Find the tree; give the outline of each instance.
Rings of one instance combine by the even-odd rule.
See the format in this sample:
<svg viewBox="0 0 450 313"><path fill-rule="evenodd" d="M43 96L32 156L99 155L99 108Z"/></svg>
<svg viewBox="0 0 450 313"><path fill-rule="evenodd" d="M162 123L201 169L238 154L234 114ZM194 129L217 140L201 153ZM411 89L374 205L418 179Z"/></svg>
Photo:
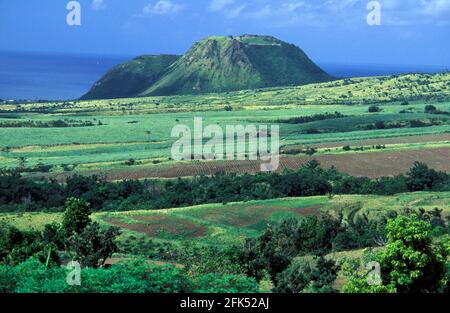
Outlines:
<svg viewBox="0 0 450 313"><path fill-rule="evenodd" d="M385 125L384 121L376 121L374 125L376 129L385 129L386 127L386 123Z"/></svg>
<svg viewBox="0 0 450 313"><path fill-rule="evenodd" d="M0 227L0 262L10 265L15 265L25 261L32 256L49 266L56 264L59 264L59 259L56 252L57 247L55 243L56 237L49 239L44 235L45 231L41 233L34 231L22 231L12 226L5 225L4 227Z"/></svg>
<svg viewBox="0 0 450 313"><path fill-rule="evenodd" d="M90 217L91 212L89 204L82 200L75 198L69 198L66 202L66 208L63 219L62 224L62 228L65 234L66 238L70 237L74 234L78 234L82 233L86 226L91 222Z"/></svg>
<svg viewBox="0 0 450 313"><path fill-rule="evenodd" d="M119 228L115 227L110 227L105 230L101 230L99 223L91 222L85 227L81 233L74 233L69 239L69 245L71 252L75 254L75 258L80 262L82 266L87 267L96 268L104 265L105 261L114 253L118 251L118 248L115 242L115 238L120 234Z"/></svg>
<svg viewBox="0 0 450 313"><path fill-rule="evenodd" d="M370 113L374 113L381 112L381 108L379 106L375 105L371 105L368 109L369 114Z"/></svg>
<svg viewBox="0 0 450 313"><path fill-rule="evenodd" d="M434 189L448 180L448 176L444 173L435 171L435 170L429 168L425 163L415 162L413 167L410 170L407 175L407 186L409 191L415 191L432 190Z"/></svg>
<svg viewBox="0 0 450 313"><path fill-rule="evenodd" d="M387 228L387 242L384 249L373 254L370 260L378 262L380 266L380 284L368 285L366 273L357 272L357 265L353 264L353 268L347 270L348 282L343 288L344 292L386 292L409 293L430 293L443 292L446 288L448 280L448 271L446 263L449 247L439 242L434 243L432 236L432 225L427 221L421 220L418 216L399 216L388 221Z"/></svg>
<svg viewBox="0 0 450 313"><path fill-rule="evenodd" d="M291 261L298 253L297 240L299 223L297 219L292 218L281 221L282 223L270 225L258 239L247 239L242 250L241 261L245 264L246 274L261 280L267 272L271 277L274 281L277 275L284 270L289 265Z"/></svg>
<svg viewBox="0 0 450 313"><path fill-rule="evenodd" d="M287 269L280 274L279 274L274 291L276 293L299 293L303 292L326 293L336 292L332 285L336 279L339 268L333 260L327 260L323 257L315 257L311 260L304 259L295 259Z"/></svg>
<svg viewBox="0 0 450 313"><path fill-rule="evenodd" d="M296 256L309 254L322 255L332 250L333 246L333 241L339 231L343 231L340 221L333 219L325 214L320 220L314 216L305 217L300 220L293 218L286 219L277 224L270 225L261 236L256 239L248 239L243 247L241 260L244 265L247 275L257 278L259 280L263 278L266 272L270 275L273 281L277 281L277 275L285 270Z"/></svg>
<svg viewBox="0 0 450 313"><path fill-rule="evenodd" d="M400 216L395 219L388 222L387 229L387 236L388 240L385 251L381 252L380 263L384 273L383 278L387 285L393 285L399 293L410 293L423 292L425 293L442 291L447 282L447 273L446 262L448 253L442 244L438 243L434 244L431 234L432 227L429 222L419 220L414 216Z"/></svg>
<svg viewBox="0 0 450 313"><path fill-rule="evenodd" d="M425 108L424 112L426 113L433 114L437 112L437 108L433 105L426 105Z"/></svg>

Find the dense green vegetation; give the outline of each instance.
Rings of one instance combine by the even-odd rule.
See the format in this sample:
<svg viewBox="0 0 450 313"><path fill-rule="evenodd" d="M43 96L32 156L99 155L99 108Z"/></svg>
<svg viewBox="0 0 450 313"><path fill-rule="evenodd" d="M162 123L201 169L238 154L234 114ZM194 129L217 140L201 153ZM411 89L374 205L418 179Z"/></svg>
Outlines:
<svg viewBox="0 0 450 313"><path fill-rule="evenodd" d="M255 292L259 290L255 280L243 276L230 274L208 274L192 276L188 276L187 272L171 266L154 266L144 259L140 259L121 264L115 265L110 269L99 269L113 252L117 251L115 239L119 233L116 228L101 229L97 223L91 221L89 217L90 213L88 204L75 198L68 200L62 224L48 224L42 232L23 232L13 227L2 227L0 235L0 292L18 292L22 293L37 292L86 292L129 293L144 292L148 293L169 292ZM71 259L79 262L83 269L80 273L83 283L75 286L66 283L69 272L60 266L64 261L62 254L67 254Z"/></svg>
<svg viewBox="0 0 450 313"><path fill-rule="evenodd" d="M90 203L94 210L128 210L132 208L159 209L211 203L216 203L262 199L340 194L369 194L390 195L410 191L450 191L450 175L430 169L426 164L416 163L406 176L386 177L376 180L363 177L354 177L340 173L334 169L323 170L318 162L314 160L296 171L287 171L281 174L273 173L261 173L254 175L217 174L211 177L202 176L189 179L182 179L158 181L144 181L130 180L118 182L108 182L98 176L86 177L77 175L69 177L64 185L51 180L43 179L36 180L23 177L16 171L5 171L0 174L0 208L4 211L24 210L28 211L61 209L66 199L72 197L80 198Z"/></svg>
<svg viewBox="0 0 450 313"><path fill-rule="evenodd" d="M174 55L161 55L157 56L141 56L123 64L118 65L109 71L92 87L90 91L80 98L85 100L94 99L101 99L124 98L136 96L158 80L166 73L168 69L179 57Z"/></svg>
<svg viewBox="0 0 450 313"><path fill-rule="evenodd" d="M445 73L434 75L411 75L346 79L295 87L271 88L214 94L169 96L61 102L4 102L0 104L0 292L386 292L448 292L448 253L450 176L446 171L445 156L448 151L450 76ZM237 169L238 174L203 171L204 177L196 174L180 175L177 169L179 165L216 166L214 162L176 162L170 159L171 128L178 124L192 125L193 118L202 115L206 124L280 124L281 137L283 160L295 161L304 156L309 163L292 166L295 170L249 175L246 167ZM264 51L270 65L252 63L266 81L271 81L271 61L291 79L282 64L293 65L278 54L278 43L269 38L241 37L237 39L216 38L199 45L196 53L220 51L229 46L233 56L247 56ZM119 77L138 77L142 66L166 67L157 60L137 59L112 71ZM178 179L137 180L133 174L148 169L173 169ZM352 168L352 160L360 159L365 165L359 174L348 175L332 166L338 156L343 156ZM69 286L65 281L70 270L64 267L70 259L81 263L82 286ZM378 285L368 285L368 262L380 263L382 274ZM162 76L169 78L160 87L193 88L174 79L180 72L170 70ZM408 164L400 172L388 166L397 160ZM112 179L105 176L119 169L126 174ZM299 51L294 47L283 47L295 58ZM100 84L112 86L117 83L111 77ZM382 170L390 177L372 174ZM218 74L217 86L224 83Z"/></svg>
<svg viewBox="0 0 450 313"><path fill-rule="evenodd" d="M130 249L129 241L136 236L127 229L109 226L105 221L117 221L116 215L91 217L91 206L79 197L91 201L95 210L104 210L108 202L113 208L128 198L115 198L111 192L117 192L116 196L127 190L136 199L143 195L143 190L159 190L158 198L176 206L213 201L264 199L272 197L267 191L273 190L287 196L323 194L328 193L331 200L336 187L347 192L393 194L404 188L408 191L427 190L448 190L450 178L447 174L430 169L425 164L417 163L406 176L387 178L379 181L342 175L334 170L323 171L317 162L311 162L297 172L287 172L283 174L262 174L254 176L218 175L210 178L202 177L189 180L180 179L150 186L147 182L130 181L110 183L93 178L74 176L64 185L46 181L34 182L15 173L3 173L0 183L4 192L0 198L4 202L14 189L19 195L32 190L37 194L47 194L46 188L53 188L53 201L59 197L61 202L67 197L62 218L37 230L24 230L4 223L0 233L0 279L3 292L253 292L261 291L286 292L415 292L443 292L447 290L447 272L448 236L449 227L438 207L431 211L420 209L386 210L380 215L372 216L373 210L361 211L349 203L322 212L320 216L285 215L280 208L273 210L282 218L271 222L255 232L240 231L246 240L220 240L171 241L165 236L163 241L136 241ZM330 253L381 246L371 257L382 265L384 270L381 283L375 286L367 283L367 274L355 270L359 259L341 261L329 257ZM80 261L82 285L72 286L64 282L70 271L59 266L71 260ZM117 253L125 253L126 258L106 269L105 262ZM243 190L243 186L256 186L262 182L271 183L257 193ZM411 259L416 269L399 265L400 253ZM172 217L180 229L184 223L194 223L189 219L182 220L176 209L171 209L176 213ZM347 275L343 289L334 284L341 273ZM129 216L121 223L134 229ZM224 206L224 213L234 215L232 207ZM321 199L312 198L307 204L324 203ZM191 214L201 217L203 213L195 208ZM141 217L152 222L151 215ZM114 278L114 284L103 284ZM33 197L27 204L37 203ZM210 198L198 197L206 193ZM423 256L412 250L419 249ZM54 193L58 185L60 194ZM41 209L46 209L43 201Z"/></svg>
<svg viewBox="0 0 450 313"><path fill-rule="evenodd" d="M449 275L447 258L450 251L448 244L448 238L443 242L434 242L431 234L433 228L432 224L413 215L411 216L402 216L388 222L387 227L387 243L383 250L372 253L372 261L377 260L383 270L381 275L379 284L371 285L367 283L367 274L360 274L354 266L349 274L350 278L343 290L347 292L387 292L410 293L425 293L448 292L448 281Z"/></svg>
<svg viewBox="0 0 450 313"><path fill-rule="evenodd" d="M52 102L46 101L26 102L14 102L1 105L0 113L14 112L69 113L97 113L120 114L196 112L215 111L224 111L225 107L230 106L235 111L243 110L248 111L291 109L303 109L303 113L307 112L312 109L312 114L316 114L318 110L322 110L321 105L329 106L325 110L336 111L336 105L366 105L360 112L368 112L368 105L383 105L390 104L399 105L397 112L407 109L409 105L413 106L419 102L437 106L450 100L449 72L440 74L411 74L407 75L343 79L330 82L294 87L269 88L210 94L133 98L105 100ZM441 111L448 111L448 107Z"/></svg>
<svg viewBox="0 0 450 313"><path fill-rule="evenodd" d="M68 201L62 224L47 225L42 232L36 232L32 240L34 249L26 249L31 244L23 239L33 236L10 226L2 228L0 244L0 277L2 292L253 292L260 291L264 282L271 281L273 292L337 292L334 283L342 266L347 270L358 261L341 263L329 258L325 253L345 250L346 246L335 244L340 241L345 244L349 242L343 235L360 240L361 232L373 232L368 236L373 240L375 235L386 238L386 247L379 248L376 260L380 261L384 270L382 283L374 286L367 283L366 275L354 270L350 273L343 291L400 292L441 292L446 290L447 278L446 257L449 248L431 237L442 233L445 224L441 218L418 211L411 211L398 214L393 211L389 218L375 222L364 219L358 219L359 228L348 226L339 218L326 215L319 219L312 217L297 219L288 219L271 225L257 238L249 239L242 245L235 245L224 248L200 245L187 245L169 248L178 253L177 260L184 266L158 265L139 257L125 260L108 268L99 268L105 257L99 255L99 251L113 252L117 248L115 241L117 233L114 228L97 230L109 235L109 240L86 240L84 233L90 234L90 226L98 224L90 220L87 204L74 198ZM73 252L72 258L82 262L81 276L82 282L78 287L65 283L70 271L60 267L62 251ZM398 263L400 253L420 261L412 263L418 270L407 268ZM73 239L81 243L77 246L90 247L93 242L101 245L96 249L87 249L79 253ZM361 242L360 246L372 246L371 241ZM59 253L52 254L48 247L54 247Z"/></svg>

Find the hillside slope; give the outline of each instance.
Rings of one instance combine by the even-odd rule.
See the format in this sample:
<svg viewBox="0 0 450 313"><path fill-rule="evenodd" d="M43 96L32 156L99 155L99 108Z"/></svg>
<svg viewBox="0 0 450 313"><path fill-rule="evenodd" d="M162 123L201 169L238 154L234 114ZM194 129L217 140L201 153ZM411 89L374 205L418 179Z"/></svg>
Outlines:
<svg viewBox="0 0 450 313"><path fill-rule="evenodd" d="M328 81L332 78L312 62L300 48L268 36L245 35L240 37L210 37L198 42L182 57L173 64L165 75L141 94L141 96L155 95L159 96L164 95L197 94L215 92L223 92L268 87L301 85Z"/></svg>
<svg viewBox="0 0 450 313"><path fill-rule="evenodd" d="M98 81L94 85L88 93L81 97L82 100L104 99L119 98L134 97L146 89L150 85L157 81L167 70L169 66L175 62L180 57L175 55L150 55L148 56L141 56L122 64L118 65L109 71Z"/></svg>

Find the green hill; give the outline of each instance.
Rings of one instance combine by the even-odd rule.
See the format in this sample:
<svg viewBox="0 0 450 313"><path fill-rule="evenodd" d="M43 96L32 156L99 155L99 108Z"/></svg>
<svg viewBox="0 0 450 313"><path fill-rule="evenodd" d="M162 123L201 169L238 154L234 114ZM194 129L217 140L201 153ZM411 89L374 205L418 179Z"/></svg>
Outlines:
<svg viewBox="0 0 450 313"><path fill-rule="evenodd" d="M141 56L122 64L118 65L109 71L98 81L94 85L88 93L80 98L84 100L118 98L134 97L146 89L150 85L157 81L167 70L170 65L180 57L175 55L160 55L156 56L150 55L148 56Z"/></svg>
<svg viewBox="0 0 450 313"><path fill-rule="evenodd" d="M172 55L148 56L142 56L117 66L111 70L98 81L87 94L80 98L83 100L121 98L154 95L159 96L224 92L269 87L294 86L330 81L332 78L312 62L300 48L269 36L244 35L239 37L209 37L196 43L184 56L180 57Z"/></svg>
<svg viewBox="0 0 450 313"><path fill-rule="evenodd" d="M223 92L267 87L286 86L291 86L328 81L332 78L312 62L302 50L294 45L289 44L269 36L244 35L239 37L210 37L198 42L182 57L173 64L165 75L141 94L142 96L153 95L197 94L215 92Z"/></svg>

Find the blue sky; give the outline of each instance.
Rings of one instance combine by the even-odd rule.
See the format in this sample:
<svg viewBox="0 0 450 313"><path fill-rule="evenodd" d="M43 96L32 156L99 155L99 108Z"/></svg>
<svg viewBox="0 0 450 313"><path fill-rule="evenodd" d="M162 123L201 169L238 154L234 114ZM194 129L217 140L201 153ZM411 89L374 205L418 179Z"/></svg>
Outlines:
<svg viewBox="0 0 450 313"><path fill-rule="evenodd" d="M35 51L129 55L170 53L183 54L196 40L212 35L267 34L298 45L315 61L349 64L390 64L450 66L450 0L381 0L381 26L369 26L366 21L368 0L131 0L81 0L81 26L67 26L66 21L68 0L0 0L0 50L15 51Z"/></svg>

